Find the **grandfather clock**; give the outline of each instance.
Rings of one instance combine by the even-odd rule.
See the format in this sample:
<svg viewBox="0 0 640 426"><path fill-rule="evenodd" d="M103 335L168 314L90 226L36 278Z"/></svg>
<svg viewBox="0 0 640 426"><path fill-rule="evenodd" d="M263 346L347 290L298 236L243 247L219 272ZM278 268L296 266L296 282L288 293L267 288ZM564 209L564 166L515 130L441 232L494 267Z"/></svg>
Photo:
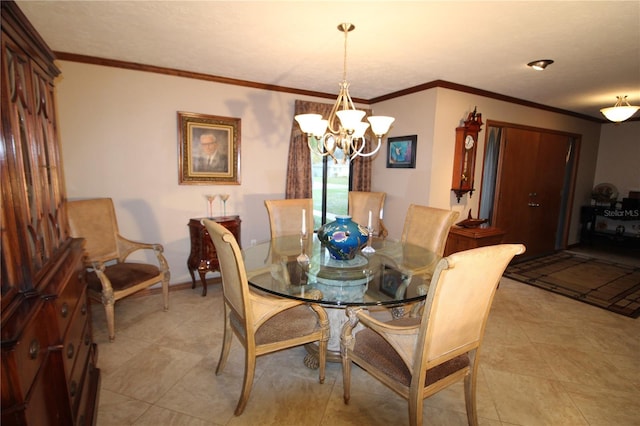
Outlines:
<svg viewBox="0 0 640 426"><path fill-rule="evenodd" d="M479 131L481 130L482 122L481 114L477 112L477 107L470 113L462 126L456 128L456 137L453 169L452 186L451 190L455 193L458 203L463 195L468 192L471 196L474 190L474 180L475 164L478 136Z"/></svg>

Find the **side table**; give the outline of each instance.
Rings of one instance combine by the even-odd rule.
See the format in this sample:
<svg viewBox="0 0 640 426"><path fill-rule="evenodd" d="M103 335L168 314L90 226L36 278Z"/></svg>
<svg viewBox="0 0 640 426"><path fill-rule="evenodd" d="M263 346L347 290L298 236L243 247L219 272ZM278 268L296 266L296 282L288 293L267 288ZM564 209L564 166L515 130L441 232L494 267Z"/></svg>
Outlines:
<svg viewBox="0 0 640 426"><path fill-rule="evenodd" d="M465 228L456 226L450 228L446 244L444 255L447 256L453 253L479 247L498 244L502 242L506 232L498 228L492 227Z"/></svg>
<svg viewBox="0 0 640 426"><path fill-rule="evenodd" d="M207 285L205 277L207 272L219 272L219 264L216 251L212 241L206 229L201 223L202 218L191 218L188 223L190 235L190 253L187 262L188 269L192 279L192 288L196 288L196 283L194 271L198 271L203 286L202 297L206 296L207 292ZM213 220L228 229L234 236L240 246L241 230L240 223L241 219L237 216L224 216L208 218Z"/></svg>

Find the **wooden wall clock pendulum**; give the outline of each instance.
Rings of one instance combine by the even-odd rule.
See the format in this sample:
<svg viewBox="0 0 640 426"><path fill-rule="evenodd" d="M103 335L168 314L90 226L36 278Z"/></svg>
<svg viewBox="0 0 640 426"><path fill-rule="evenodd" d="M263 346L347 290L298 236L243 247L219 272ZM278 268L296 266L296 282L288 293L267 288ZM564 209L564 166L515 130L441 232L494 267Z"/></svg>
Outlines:
<svg viewBox="0 0 640 426"><path fill-rule="evenodd" d="M471 197L474 190L474 182L475 164L478 138L478 134L481 129L482 124L482 118L476 107L473 112L470 112L467 118L464 122L464 125L456 128L456 137L453 169L452 186L451 190L455 193L458 203L463 195L468 192Z"/></svg>

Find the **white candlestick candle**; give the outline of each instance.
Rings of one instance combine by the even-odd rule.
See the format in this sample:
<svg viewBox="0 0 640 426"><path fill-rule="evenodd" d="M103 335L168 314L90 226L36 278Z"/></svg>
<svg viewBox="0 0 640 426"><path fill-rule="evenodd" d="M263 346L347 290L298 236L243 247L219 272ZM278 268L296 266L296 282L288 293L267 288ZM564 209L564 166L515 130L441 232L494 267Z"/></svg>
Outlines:
<svg viewBox="0 0 640 426"><path fill-rule="evenodd" d="M306 233L306 209L302 209L302 218L301 233L304 234Z"/></svg>
<svg viewBox="0 0 640 426"><path fill-rule="evenodd" d="M368 216L368 228L371 229L372 227L372 212L370 209Z"/></svg>

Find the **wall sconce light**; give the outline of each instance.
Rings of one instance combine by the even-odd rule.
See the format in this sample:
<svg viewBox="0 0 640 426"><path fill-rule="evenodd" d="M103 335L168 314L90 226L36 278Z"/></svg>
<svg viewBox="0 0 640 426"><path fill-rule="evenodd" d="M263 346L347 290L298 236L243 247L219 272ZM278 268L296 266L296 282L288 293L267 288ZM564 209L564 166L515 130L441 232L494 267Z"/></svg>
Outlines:
<svg viewBox="0 0 640 426"><path fill-rule="evenodd" d="M601 113L610 121L618 123L626 120L633 116L640 107L638 106L631 106L626 99L628 96L617 96L617 100L616 104L612 107L600 109Z"/></svg>
<svg viewBox="0 0 640 426"><path fill-rule="evenodd" d="M554 63L554 61L550 59L543 59L539 60L533 61L527 64L527 65L535 70L540 71L544 70L547 66L553 63Z"/></svg>

